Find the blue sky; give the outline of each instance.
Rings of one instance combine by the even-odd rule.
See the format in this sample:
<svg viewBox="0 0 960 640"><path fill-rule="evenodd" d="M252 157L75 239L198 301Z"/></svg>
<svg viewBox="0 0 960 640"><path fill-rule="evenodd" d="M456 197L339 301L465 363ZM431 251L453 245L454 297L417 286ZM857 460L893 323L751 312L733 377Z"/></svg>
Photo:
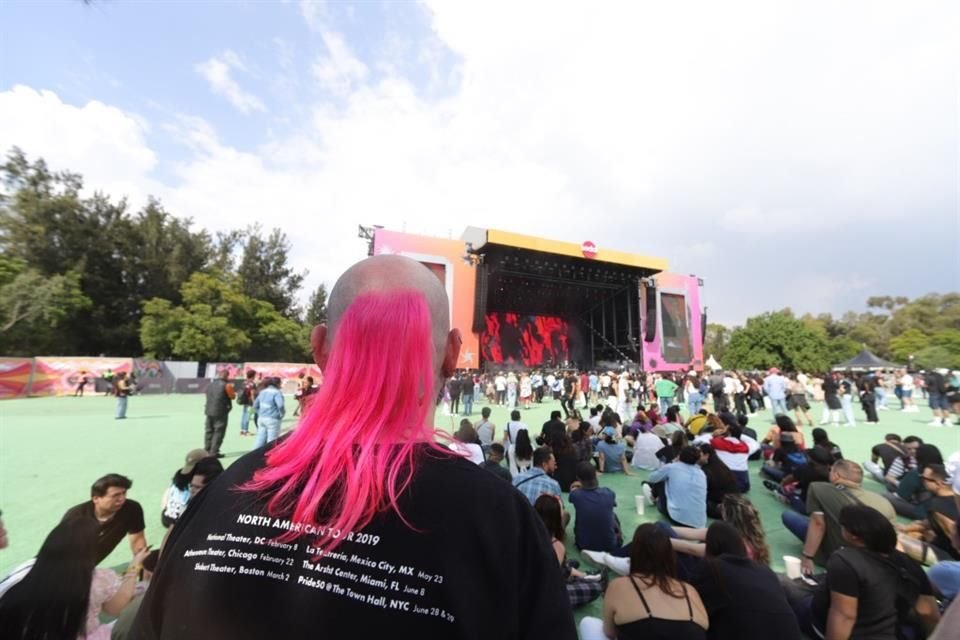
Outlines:
<svg viewBox="0 0 960 640"><path fill-rule="evenodd" d="M60 168L83 172L89 188L128 198L134 208L154 194L173 212L214 230L260 223L283 228L293 240L293 261L310 272L309 285L328 282L364 252L355 225L375 223L430 235L457 236L466 225L493 227L667 257L674 271L701 275L712 318L734 325L753 313L790 306L800 312L860 310L869 295L910 295L959 289L957 3L845 2L616 3L320 2L40 2L0 2L0 147L16 145Z"/></svg>

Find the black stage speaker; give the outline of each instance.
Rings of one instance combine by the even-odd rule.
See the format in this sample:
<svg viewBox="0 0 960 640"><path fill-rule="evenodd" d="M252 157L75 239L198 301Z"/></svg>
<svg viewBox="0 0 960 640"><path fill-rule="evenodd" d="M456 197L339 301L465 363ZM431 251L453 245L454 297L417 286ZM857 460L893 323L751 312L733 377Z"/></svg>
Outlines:
<svg viewBox="0 0 960 640"><path fill-rule="evenodd" d="M488 297L489 273L489 267L485 262L475 265L476 273L475 301L474 308L475 310L472 329L474 333L482 333L486 328L486 317Z"/></svg>
<svg viewBox="0 0 960 640"><path fill-rule="evenodd" d="M653 286L648 286L645 288L646 302L644 337L645 342L652 342L656 339L657 329L657 289Z"/></svg>

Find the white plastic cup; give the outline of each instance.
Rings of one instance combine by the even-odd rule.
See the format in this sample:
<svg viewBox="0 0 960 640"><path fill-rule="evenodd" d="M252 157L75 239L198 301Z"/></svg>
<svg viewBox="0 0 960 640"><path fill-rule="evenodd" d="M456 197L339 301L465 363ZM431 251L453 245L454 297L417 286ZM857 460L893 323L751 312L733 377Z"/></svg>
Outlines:
<svg viewBox="0 0 960 640"><path fill-rule="evenodd" d="M637 515L641 516L644 515L645 509L645 496L641 495L635 496L635 500Z"/></svg>
<svg viewBox="0 0 960 640"><path fill-rule="evenodd" d="M801 559L796 557L786 555L788 556L783 556L783 561L785 566L786 574L789 579L793 579L800 578L802 574L801 567Z"/></svg>

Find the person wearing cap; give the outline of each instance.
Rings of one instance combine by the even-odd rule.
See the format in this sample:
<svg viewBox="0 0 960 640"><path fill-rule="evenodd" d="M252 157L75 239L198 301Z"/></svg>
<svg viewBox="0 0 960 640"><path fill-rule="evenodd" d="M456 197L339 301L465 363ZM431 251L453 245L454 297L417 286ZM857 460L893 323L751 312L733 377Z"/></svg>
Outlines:
<svg viewBox="0 0 960 640"><path fill-rule="evenodd" d="M629 470L625 454L626 446L623 442L618 442L616 438L616 429L611 426L605 426L601 432L601 440L596 444L596 449L599 455L598 464L598 470L603 473L617 473L622 472L626 475L633 475Z"/></svg>
<svg viewBox="0 0 960 640"><path fill-rule="evenodd" d="M763 382L763 390L771 400L771 411L774 416L779 414L788 415L786 400L788 385L787 379L781 375L778 368L773 367L768 370L768 375Z"/></svg>
<svg viewBox="0 0 960 640"><path fill-rule="evenodd" d="M190 482L196 464L211 455L204 449L192 449L186 456L184 465L176 470L171 480L171 484L165 494L162 503L161 520L164 527L169 528L173 525L182 513L190 497Z"/></svg>

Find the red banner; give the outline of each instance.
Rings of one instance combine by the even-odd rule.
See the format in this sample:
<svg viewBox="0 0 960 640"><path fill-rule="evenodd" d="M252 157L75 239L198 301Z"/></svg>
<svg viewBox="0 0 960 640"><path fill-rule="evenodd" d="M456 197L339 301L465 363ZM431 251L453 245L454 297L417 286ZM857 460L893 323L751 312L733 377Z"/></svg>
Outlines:
<svg viewBox="0 0 960 640"><path fill-rule="evenodd" d="M33 367L33 358L14 358L0 357L0 399L23 397L27 395Z"/></svg>
<svg viewBox="0 0 960 640"><path fill-rule="evenodd" d="M73 393L81 378L81 374L85 373L91 380L101 377L109 370L114 373L125 372L129 374L132 370L132 360L128 358L88 358L66 357L37 357L35 361L33 380L29 392L33 396L67 395Z"/></svg>
<svg viewBox="0 0 960 640"><path fill-rule="evenodd" d="M246 371L253 370L265 377L278 377L285 383L298 380L301 373L314 378L315 384L319 385L322 381L322 373L319 368L314 364L282 363L249 363L244 363L243 374L237 377L243 377Z"/></svg>

